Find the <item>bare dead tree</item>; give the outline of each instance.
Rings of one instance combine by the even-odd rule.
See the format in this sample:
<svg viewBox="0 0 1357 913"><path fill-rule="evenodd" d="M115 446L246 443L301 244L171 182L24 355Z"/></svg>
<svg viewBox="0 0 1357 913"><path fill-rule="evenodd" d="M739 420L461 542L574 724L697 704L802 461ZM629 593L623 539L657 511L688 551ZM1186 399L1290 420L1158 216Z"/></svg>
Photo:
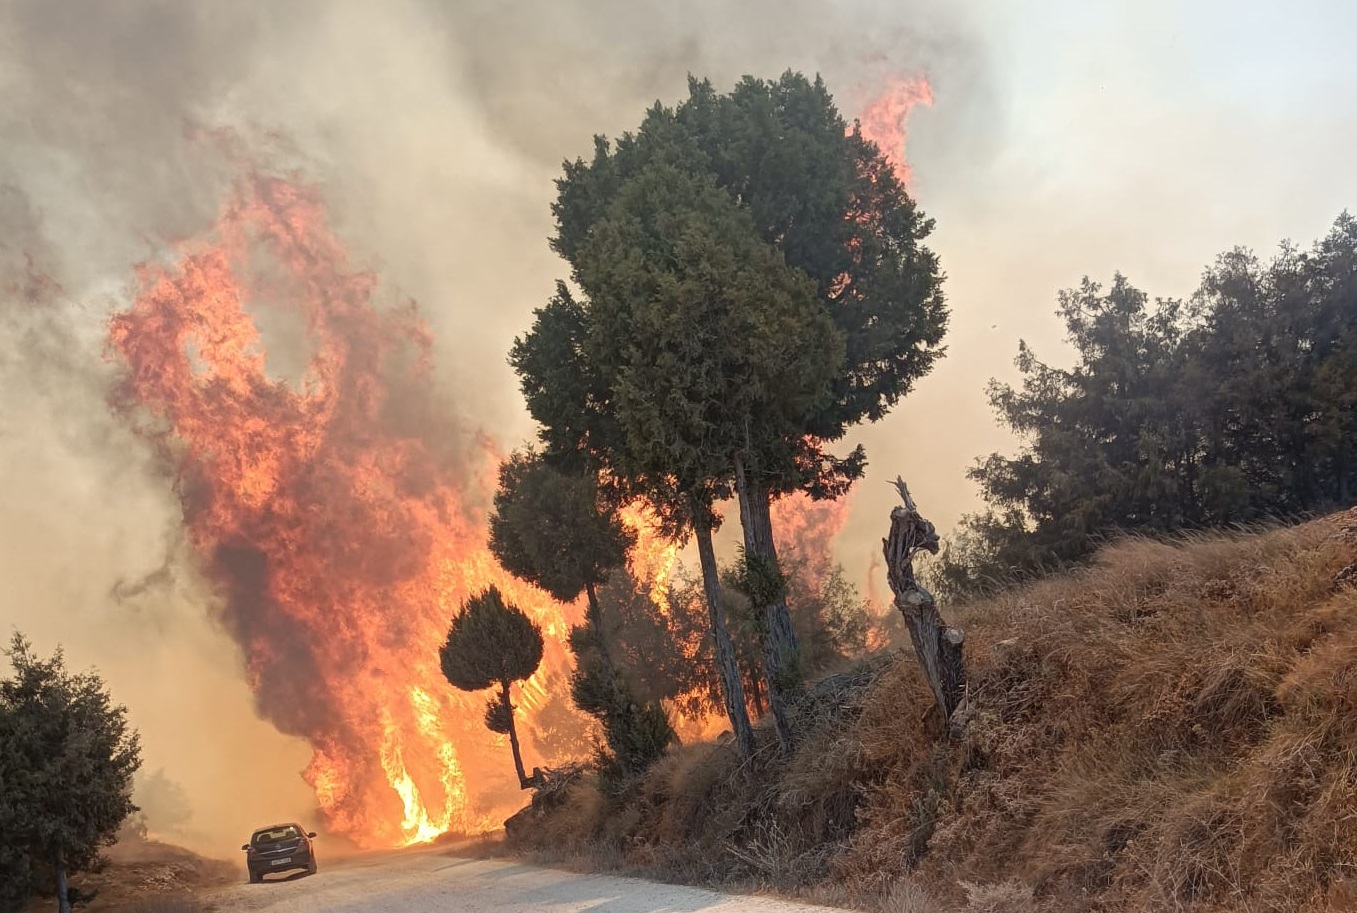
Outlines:
<svg viewBox="0 0 1357 913"><path fill-rule="evenodd" d="M889 536L883 540L883 550L895 605L901 612L908 628L918 661L927 679L949 735L959 737L962 726L954 716L963 699L965 688L965 672L962 653L964 633L961 629L947 625L938 612L934 596L917 580L913 564L914 556L920 552L939 553L939 539L934 525L922 517L903 479L897 477L895 484L904 504L892 510Z"/></svg>

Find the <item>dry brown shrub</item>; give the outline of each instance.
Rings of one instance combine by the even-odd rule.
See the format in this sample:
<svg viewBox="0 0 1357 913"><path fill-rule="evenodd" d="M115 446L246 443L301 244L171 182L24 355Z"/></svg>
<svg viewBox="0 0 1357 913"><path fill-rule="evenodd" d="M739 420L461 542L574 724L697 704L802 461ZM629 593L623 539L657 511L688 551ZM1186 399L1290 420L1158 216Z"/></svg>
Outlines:
<svg viewBox="0 0 1357 913"><path fill-rule="evenodd" d="M967 896L967 903L961 913L1037 913L1039 906L1033 894L1032 888L1014 880L1009 880L998 884L982 885L966 882L961 885Z"/></svg>
<svg viewBox="0 0 1357 913"><path fill-rule="evenodd" d="M565 848L582 841L597 840L600 836L609 811L594 776L586 776L567 787L564 799L547 814L534 818L528 826L533 836L533 843L544 847Z"/></svg>
<svg viewBox="0 0 1357 913"><path fill-rule="evenodd" d="M908 879L898 881L892 886L880 906L882 913L945 913L946 908L921 885Z"/></svg>

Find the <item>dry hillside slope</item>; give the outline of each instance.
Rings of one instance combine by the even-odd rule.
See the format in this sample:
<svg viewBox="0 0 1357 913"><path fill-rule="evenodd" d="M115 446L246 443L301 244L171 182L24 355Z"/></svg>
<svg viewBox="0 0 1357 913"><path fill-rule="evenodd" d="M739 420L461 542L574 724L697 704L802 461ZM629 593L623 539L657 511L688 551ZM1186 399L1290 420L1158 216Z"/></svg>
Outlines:
<svg viewBox="0 0 1357 913"><path fill-rule="evenodd" d="M609 801L588 778L578 781L554 809L515 820L511 845L559 860L561 846L587 847L580 862L699 882L804 892L905 913L940 911L1285 911L1357 910L1357 517L1357 510L1294 528L1170 544L1131 541L1109 548L1089 570L948 611L967 630L972 714L966 741L941 744L930 696L909 655L884 657L813 687L798 708L807 735L793 757L779 760L770 731L752 770L742 772L726 745L691 745L668 757L622 797Z"/></svg>

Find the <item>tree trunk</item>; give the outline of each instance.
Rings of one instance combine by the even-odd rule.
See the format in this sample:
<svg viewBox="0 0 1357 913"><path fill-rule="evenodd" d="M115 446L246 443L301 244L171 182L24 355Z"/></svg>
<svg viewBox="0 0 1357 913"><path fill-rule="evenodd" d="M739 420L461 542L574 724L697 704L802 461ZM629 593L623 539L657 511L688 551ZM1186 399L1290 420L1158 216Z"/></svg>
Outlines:
<svg viewBox="0 0 1357 913"><path fill-rule="evenodd" d="M751 674L750 679L750 689L749 698L753 705L754 710L757 715L762 717L766 711L763 698L763 690L758 674Z"/></svg>
<svg viewBox="0 0 1357 913"><path fill-rule="evenodd" d="M71 907L68 888L66 867L63 848L57 847L54 862L56 893L59 913L70 913Z"/></svg>
<svg viewBox="0 0 1357 913"><path fill-rule="evenodd" d="M506 716L509 736L513 758L521 789L528 789L536 785L536 778L531 779L527 776L522 759L519 741L517 736L514 715L514 708L511 702L510 693L510 683L507 679L501 682L501 699L507 712Z"/></svg>
<svg viewBox="0 0 1357 913"><path fill-rule="evenodd" d="M1351 503L1351 497L1347 455L1348 451L1346 435L1341 435L1339 440L1337 460L1338 496L1339 504L1345 507Z"/></svg>
<svg viewBox="0 0 1357 913"><path fill-rule="evenodd" d="M921 516L902 478L895 481L905 506L892 509L890 535L883 541L883 550L894 601L909 629L916 656L932 691L946 730L951 737L959 737L965 720L953 719L965 692L965 673L962 652L964 633L961 629L948 626L939 614L933 595L917 581L912 564L914 555L921 551L938 552L939 540L933 525Z"/></svg>
<svg viewBox="0 0 1357 913"><path fill-rule="evenodd" d="M712 523L709 511L704 505L695 505L693 524L697 541L704 586L715 644L716 659L727 713L741 755L746 758L752 755L754 747L753 733L747 710L738 661L726 622L716 560L712 540Z"/></svg>
<svg viewBox="0 0 1357 913"><path fill-rule="evenodd" d="M586 585L588 623L593 633L596 646L599 652L606 683L611 690L617 691L617 679L616 670L608 648L603 628L603 620L600 605L597 598L594 582L590 581Z"/></svg>
<svg viewBox="0 0 1357 913"><path fill-rule="evenodd" d="M752 607L763 615L761 630L763 671L767 687L767 696L781 746L790 749L795 739L787 708L788 698L799 686L798 651L784 590L774 599ZM769 491L765 487L749 483L741 459L735 461L736 484L746 555L761 558L766 568L778 574L781 572L772 535Z"/></svg>
<svg viewBox="0 0 1357 913"><path fill-rule="evenodd" d="M593 634L596 647L599 653L605 684L612 703L603 716L605 736L613 731L613 726L608 725L608 720L619 722L625 717L629 720L632 715L627 706L628 702L609 650L603 626L603 618L594 583L590 581L586 584L588 624ZM632 771L627 752L610 742L614 757L624 775L630 776Z"/></svg>

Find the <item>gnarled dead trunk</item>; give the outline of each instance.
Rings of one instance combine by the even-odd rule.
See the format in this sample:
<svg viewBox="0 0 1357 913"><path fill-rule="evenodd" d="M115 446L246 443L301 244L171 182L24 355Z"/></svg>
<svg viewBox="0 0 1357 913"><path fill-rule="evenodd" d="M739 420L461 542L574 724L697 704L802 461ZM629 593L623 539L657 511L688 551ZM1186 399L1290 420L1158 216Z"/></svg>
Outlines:
<svg viewBox="0 0 1357 913"><path fill-rule="evenodd" d="M895 484L904 503L892 510L889 536L883 540L883 550L895 605L900 611L909 630L916 656L929 684L949 735L957 738L961 733L961 724L954 716L963 699L965 688L965 673L962 651L965 635L961 629L947 625L938 611L933 595L917 581L912 558L922 550L936 555L939 549L939 539L933 524L922 517L903 480L897 477Z"/></svg>

